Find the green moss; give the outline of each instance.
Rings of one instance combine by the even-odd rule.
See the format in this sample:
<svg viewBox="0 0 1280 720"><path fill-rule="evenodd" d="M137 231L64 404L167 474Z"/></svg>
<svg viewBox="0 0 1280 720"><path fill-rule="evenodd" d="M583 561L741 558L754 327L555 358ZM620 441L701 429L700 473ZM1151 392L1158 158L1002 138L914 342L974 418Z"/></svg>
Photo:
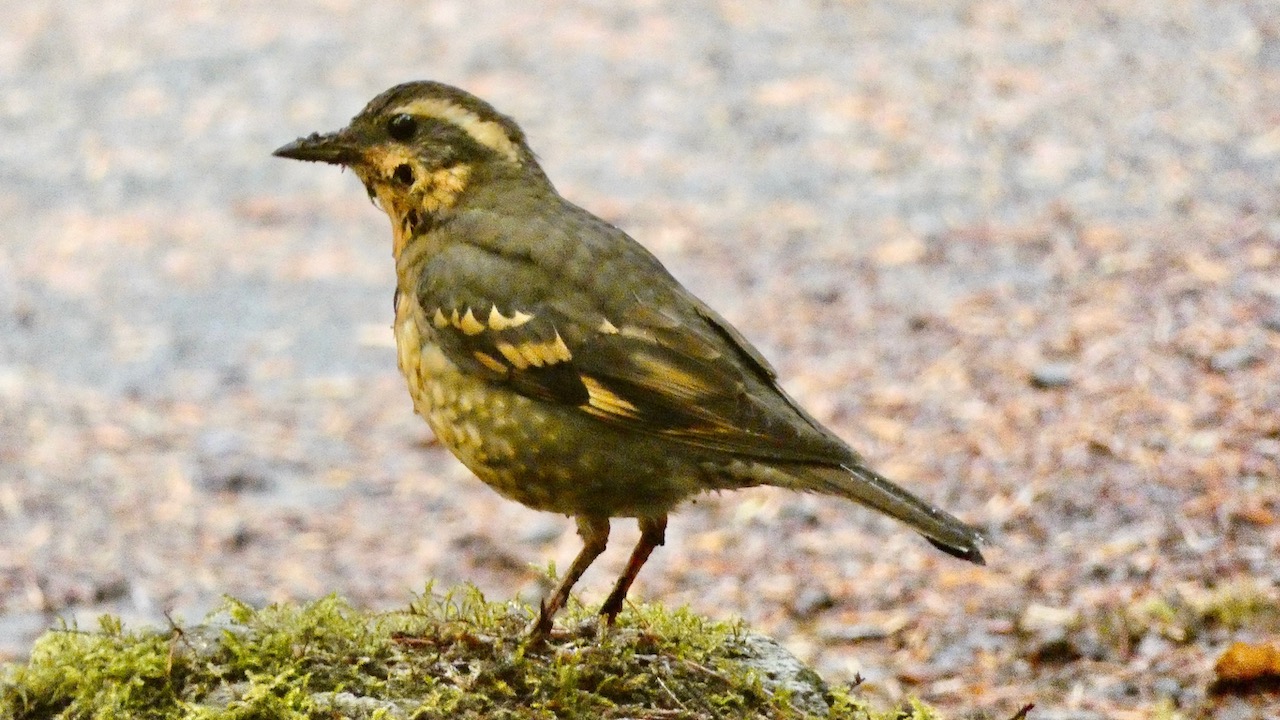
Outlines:
<svg viewBox="0 0 1280 720"><path fill-rule="evenodd" d="M825 695L830 711L813 715L812 697L800 699L747 664L753 644L740 625L709 622L684 611L671 612L654 605L634 607L620 617L618 628L601 629L586 609L573 605L560 619L560 630L545 644L529 645L520 639L530 608L487 601L471 588L439 596L428 592L403 611L367 614L332 596L303 606L273 606L258 610L231 599L203 625L186 629L127 631L114 618L104 617L97 632L64 627L39 638L27 663L5 667L0 675L0 717L28 720L39 718L196 718L204 720L265 720L279 718L491 718L515 720L538 718L881 718L842 688ZM882 717L922 720L935 717L926 707L918 705Z"/></svg>
<svg viewBox="0 0 1280 720"><path fill-rule="evenodd" d="M1254 581L1229 584L1210 592L1205 596L1191 601L1196 613L1205 622L1233 630L1254 626L1274 627L1274 621L1280 618L1280 598L1276 597L1274 587L1261 586Z"/></svg>
<svg viewBox="0 0 1280 720"><path fill-rule="evenodd" d="M1175 643L1188 644L1197 641L1213 630L1269 629L1280 619L1280 600L1275 590L1263 581L1243 580L1208 588L1189 584L1161 594L1148 597L1136 603L1101 613L1093 620L1103 640L1111 645L1128 646L1153 633Z"/></svg>
<svg viewBox="0 0 1280 720"><path fill-rule="evenodd" d="M1151 711L1151 720L1185 720L1186 716L1179 712L1175 703L1171 698L1163 698L1157 702Z"/></svg>

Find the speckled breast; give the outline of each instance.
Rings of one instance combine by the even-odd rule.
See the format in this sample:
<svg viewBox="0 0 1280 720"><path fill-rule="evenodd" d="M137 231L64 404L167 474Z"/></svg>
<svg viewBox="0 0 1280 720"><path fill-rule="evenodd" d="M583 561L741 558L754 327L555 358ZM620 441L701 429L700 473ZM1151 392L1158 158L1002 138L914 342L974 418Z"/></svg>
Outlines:
<svg viewBox="0 0 1280 720"><path fill-rule="evenodd" d="M525 497L516 497L518 487L510 472L517 454L511 435L511 404L516 398L460 371L432 340L431 331L416 303L403 301L398 302L395 329L399 366L406 380L416 411L427 420L439 441L447 447L470 469L501 492L523 502L529 502Z"/></svg>
<svg viewBox="0 0 1280 720"><path fill-rule="evenodd" d="M480 479L506 497L533 508L572 515L589 514L632 516L665 512L693 491L692 478L674 481L686 470L668 454L602 426L585 430L571 407L545 404L461 371L434 342L434 329L417 303L402 296L397 303L395 329L399 366L406 379L416 411L425 418L440 441Z"/></svg>
<svg viewBox="0 0 1280 720"><path fill-rule="evenodd" d="M563 410L542 405L513 391L460 371L433 340L434 330L415 301L400 300L396 310L396 342L400 367L417 411L431 425L436 437L474 474L504 496L535 509L575 515L604 511L611 515L640 514L654 501L668 506L676 499L658 498L648 491L629 501L617 494L617 454L602 447L583 447L563 418ZM640 506L632 512L626 505Z"/></svg>

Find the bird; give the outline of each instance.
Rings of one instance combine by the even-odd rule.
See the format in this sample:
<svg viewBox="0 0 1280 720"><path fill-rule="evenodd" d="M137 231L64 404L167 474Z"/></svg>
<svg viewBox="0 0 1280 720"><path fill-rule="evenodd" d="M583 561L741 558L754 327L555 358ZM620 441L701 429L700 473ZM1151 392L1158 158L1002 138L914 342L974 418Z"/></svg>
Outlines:
<svg viewBox="0 0 1280 720"><path fill-rule="evenodd" d="M676 280L653 254L622 230L561 196L539 164L520 125L474 94L439 81L415 81L397 85L376 96L341 130L304 136L273 151L277 157L343 166L355 172L370 198L390 219L396 278L393 326L399 364L415 408L441 442L475 475L499 494L531 508L574 518L582 547L527 629L531 637L545 637L580 577L607 547L611 518L636 518L641 536L598 614L612 626L637 575L656 547L664 545L669 514L686 501L708 492L766 485L846 498L903 522L948 555L982 565L984 533L889 481L785 392L772 365L738 330Z"/></svg>

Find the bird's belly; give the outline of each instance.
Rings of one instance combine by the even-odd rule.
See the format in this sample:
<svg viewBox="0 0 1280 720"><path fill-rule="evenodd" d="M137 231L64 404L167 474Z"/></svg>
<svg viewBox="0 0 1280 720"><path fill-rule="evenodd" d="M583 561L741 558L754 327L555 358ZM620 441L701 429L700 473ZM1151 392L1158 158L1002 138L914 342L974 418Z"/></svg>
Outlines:
<svg viewBox="0 0 1280 720"><path fill-rule="evenodd" d="M459 370L411 317L397 319L396 330L399 363L417 412L426 419L440 442L480 479L506 497L533 508L572 515L634 516L662 514L699 489L697 465L652 445L649 438L625 436L583 414L576 408L533 399Z"/></svg>

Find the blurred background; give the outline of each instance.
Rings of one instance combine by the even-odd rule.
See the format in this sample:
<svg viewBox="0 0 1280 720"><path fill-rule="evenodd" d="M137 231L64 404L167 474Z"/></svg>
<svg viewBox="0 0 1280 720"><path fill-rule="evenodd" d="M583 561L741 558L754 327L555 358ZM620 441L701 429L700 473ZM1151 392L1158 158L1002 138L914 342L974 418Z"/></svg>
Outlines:
<svg viewBox="0 0 1280 720"><path fill-rule="evenodd" d="M519 121L561 193L627 230L763 349L795 396L893 478L990 532L989 567L976 569L935 552L912 533L841 501L763 489L703 498L680 513L631 594L771 632L833 683L857 678L878 703L917 695L950 710L1008 713L1035 701L1039 718L1146 717L1152 710L1249 713L1262 699L1209 693L1213 660L1227 642L1280 637L1280 53L1280 7L1273 2L659 2L229 2L53 1L7 6L0 54L0 659L22 659L35 635L65 619L89 627L105 611L137 624L198 620L227 593L256 604L340 594L373 609L402 606L427 583L474 582L493 598L541 596L549 562L564 568L579 546L570 521L503 501L454 461L413 413L393 356L389 227L350 172L272 159L271 150L299 135L339 128L379 91L407 79L436 79L470 89ZM637 535L633 522L616 521L612 548L578 586L585 602L601 601Z"/></svg>

